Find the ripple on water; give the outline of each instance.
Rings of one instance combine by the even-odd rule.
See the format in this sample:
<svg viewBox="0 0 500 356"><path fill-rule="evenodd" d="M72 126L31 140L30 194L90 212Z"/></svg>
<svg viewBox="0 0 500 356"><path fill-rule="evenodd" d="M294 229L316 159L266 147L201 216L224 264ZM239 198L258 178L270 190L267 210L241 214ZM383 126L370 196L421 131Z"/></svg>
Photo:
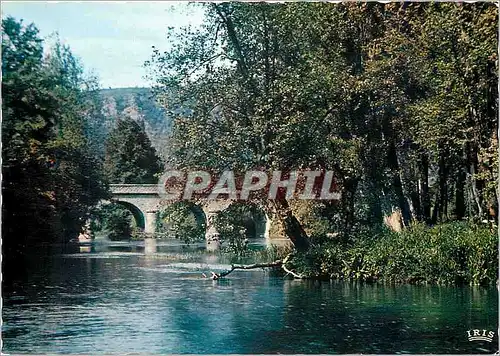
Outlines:
<svg viewBox="0 0 500 356"><path fill-rule="evenodd" d="M99 253L77 254L79 253L71 254L67 254L61 255L66 258L85 259L107 259L124 258L128 258L132 256L144 256L144 253L136 252L97 252Z"/></svg>
<svg viewBox="0 0 500 356"><path fill-rule="evenodd" d="M2 333L5 353L81 353L85 354L134 352L179 354L196 353L323 353L327 352L348 353L416 353L433 352L474 353L476 346L486 349L489 345L472 345L464 338L456 337L470 324L496 327L498 320L496 310L498 303L496 291L474 295L466 288L460 289L461 297L457 299L457 289L441 288L439 293L428 293L426 288L398 288L398 294L392 293L394 287L355 287L347 283L313 284L273 277L261 271L235 271L224 280L213 281L200 275L231 268L217 259L205 264L202 257L191 262L163 256L158 258L136 253L109 252L92 254L70 255L71 263L57 258L53 264L36 268L26 279L17 282L15 292L5 296ZM470 306L473 298L482 309ZM436 338L437 326L441 333Z"/></svg>
<svg viewBox="0 0 500 356"><path fill-rule="evenodd" d="M169 264L165 264L159 265L152 267L146 267L140 266L134 267L144 271L148 271L160 273L179 274L197 274L201 276L203 275L201 274L210 275L211 270L215 272L230 270L232 265L219 264L193 263L173 263Z"/></svg>

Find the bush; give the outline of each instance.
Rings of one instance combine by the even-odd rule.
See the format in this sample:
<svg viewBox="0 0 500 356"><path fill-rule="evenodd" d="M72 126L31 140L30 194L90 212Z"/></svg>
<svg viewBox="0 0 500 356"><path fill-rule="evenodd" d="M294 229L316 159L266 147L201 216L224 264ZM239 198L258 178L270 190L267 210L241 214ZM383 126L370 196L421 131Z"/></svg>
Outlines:
<svg viewBox="0 0 500 356"><path fill-rule="evenodd" d="M493 285L497 279L498 253L498 242L496 234L492 232L488 226L461 222L455 222L431 227L418 223L400 233L387 230L374 234L371 238L356 238L351 245L344 245L327 240L304 254L295 254L290 261L296 271L309 277L357 280L364 281L381 281L393 283L419 283Z"/></svg>
<svg viewBox="0 0 500 356"><path fill-rule="evenodd" d="M204 240L206 225L204 221L205 217L196 216L193 204L186 202L179 202L169 206L163 210L157 213L157 219L156 234L182 239L186 243L190 243Z"/></svg>
<svg viewBox="0 0 500 356"><path fill-rule="evenodd" d="M257 236L259 229L256 222L260 222L261 224L265 224L265 216L259 207L253 204L239 202L231 204L227 209L220 212L215 216L214 223L219 234L225 250L227 252L238 254L245 254L248 248L249 239Z"/></svg>
<svg viewBox="0 0 500 356"><path fill-rule="evenodd" d="M108 204L96 209L93 213L91 223L92 232L108 230L109 231L108 238L113 241L122 240L130 240L135 229L135 221L131 212L124 207L117 204Z"/></svg>
<svg viewBox="0 0 500 356"><path fill-rule="evenodd" d="M124 208L116 207L115 209L111 209L106 217L105 226L110 232L108 236L110 240L116 241L117 240L130 240L132 233L132 228L131 224L133 219L132 215L129 211Z"/></svg>

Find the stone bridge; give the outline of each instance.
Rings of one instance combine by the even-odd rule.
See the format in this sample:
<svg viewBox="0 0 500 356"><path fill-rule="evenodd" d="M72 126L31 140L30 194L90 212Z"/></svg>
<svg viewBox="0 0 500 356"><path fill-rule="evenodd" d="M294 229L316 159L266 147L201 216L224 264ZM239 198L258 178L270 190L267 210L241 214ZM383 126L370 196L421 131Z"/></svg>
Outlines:
<svg viewBox="0 0 500 356"><path fill-rule="evenodd" d="M169 200L162 200L158 192L158 184L111 184L110 187L112 193L112 197L111 201L121 204L131 211L138 227L148 234L154 234L156 227L157 212L176 202ZM208 200L196 203L195 205L205 223L207 241L210 241L217 236L217 232L213 223L213 217L219 212L231 205L234 201L224 199L219 200ZM266 215L265 221L262 225L255 222L257 234L268 238L269 234L270 220Z"/></svg>

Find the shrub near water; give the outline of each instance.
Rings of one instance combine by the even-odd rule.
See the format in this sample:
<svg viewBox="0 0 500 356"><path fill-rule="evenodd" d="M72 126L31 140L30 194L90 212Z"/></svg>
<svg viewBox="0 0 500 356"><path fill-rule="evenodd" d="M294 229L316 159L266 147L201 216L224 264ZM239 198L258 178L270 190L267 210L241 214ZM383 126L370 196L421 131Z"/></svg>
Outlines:
<svg viewBox="0 0 500 356"><path fill-rule="evenodd" d="M425 282L449 284L454 283L487 284L495 283L497 276L497 253L497 237L487 226L469 225L465 223L452 223L429 228L421 225L417 225L400 234L388 233L375 243L369 256L375 264L381 267L380 272L384 279L396 282Z"/></svg>
<svg viewBox="0 0 500 356"><path fill-rule="evenodd" d="M291 265L298 271L309 277L391 282L401 283L474 284L487 285L495 283L497 277L498 255L497 235L486 225L478 225L461 222L457 222L430 227L418 224L400 233L385 231L368 238L361 238L349 246L331 242L319 243L306 254L296 254L291 261Z"/></svg>

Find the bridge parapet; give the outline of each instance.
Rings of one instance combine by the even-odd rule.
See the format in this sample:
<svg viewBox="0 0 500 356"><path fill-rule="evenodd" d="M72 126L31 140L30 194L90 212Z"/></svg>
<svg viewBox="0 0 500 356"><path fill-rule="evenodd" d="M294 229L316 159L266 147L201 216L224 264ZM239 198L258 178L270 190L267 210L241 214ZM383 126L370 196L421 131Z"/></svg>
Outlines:
<svg viewBox="0 0 500 356"><path fill-rule="evenodd" d="M110 188L113 195L117 194L145 194L158 195L158 184L110 184Z"/></svg>

